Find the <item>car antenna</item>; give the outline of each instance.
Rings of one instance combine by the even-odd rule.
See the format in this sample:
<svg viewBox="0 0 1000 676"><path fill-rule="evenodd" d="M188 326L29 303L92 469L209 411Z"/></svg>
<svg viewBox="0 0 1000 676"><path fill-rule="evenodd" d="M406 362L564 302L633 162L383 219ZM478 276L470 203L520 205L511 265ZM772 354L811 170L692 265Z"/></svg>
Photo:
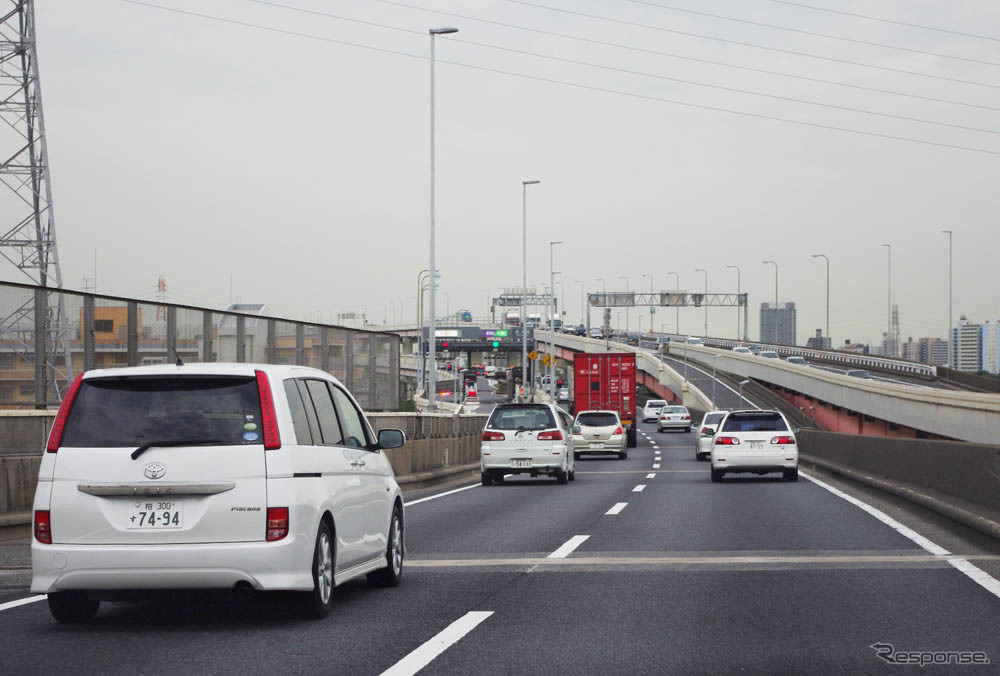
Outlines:
<svg viewBox="0 0 1000 676"><path fill-rule="evenodd" d="M176 350L176 347L174 351L175 352L176 362L175 360L175 365L179 367L184 366L183 360L182 359L179 354Z"/></svg>

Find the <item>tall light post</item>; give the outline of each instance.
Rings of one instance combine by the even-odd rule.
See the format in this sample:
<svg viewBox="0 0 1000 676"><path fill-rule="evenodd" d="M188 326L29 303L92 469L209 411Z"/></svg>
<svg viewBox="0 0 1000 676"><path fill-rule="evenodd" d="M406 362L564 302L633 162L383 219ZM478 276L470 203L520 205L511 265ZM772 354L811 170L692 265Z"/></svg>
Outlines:
<svg viewBox="0 0 1000 676"><path fill-rule="evenodd" d="M708 287L708 277L707 270L703 269L695 269L696 272L700 271L704 273L705 283L705 297L703 301L705 312L704 328L704 332L703 336L707 338L707 326L708 312L707 314L708 307L707 303Z"/></svg>
<svg viewBox="0 0 1000 676"><path fill-rule="evenodd" d="M774 311L773 315L774 319L774 340L776 344L778 341L778 264L772 260L765 260L762 264L773 264L775 269L775 292ZM761 336L761 342L764 342L762 334ZM761 332L763 335L763 326L761 328Z"/></svg>
<svg viewBox="0 0 1000 676"><path fill-rule="evenodd" d="M892 346L891 323L891 244L882 244L882 246L887 248L887 326L885 351L887 356L895 356L895 351Z"/></svg>
<svg viewBox="0 0 1000 676"><path fill-rule="evenodd" d="M558 274L554 270L554 246L564 243L561 240L549 241L550 251L550 302L547 308L549 317L548 326L550 332L555 333L555 327L554 316L558 310L558 306L556 302L555 285L555 274ZM549 371L549 381L547 389L550 396L554 395L553 387L555 378L554 339L550 340L548 373Z"/></svg>
<svg viewBox="0 0 1000 676"><path fill-rule="evenodd" d="M679 305L675 305L675 334L679 335ZM679 274L676 272L667 272L666 275L675 275L675 290L679 291Z"/></svg>
<svg viewBox="0 0 1000 676"><path fill-rule="evenodd" d="M830 337L829 315L830 293L830 275L829 277L830 262L828 256L823 254L813 254L812 258L824 258L826 265L826 334L827 338L830 342L830 347L833 348L831 335Z"/></svg>
<svg viewBox="0 0 1000 676"><path fill-rule="evenodd" d="M581 314L580 319L581 325L587 326L587 321L585 321L585 291L584 284L583 280L575 280L573 281L580 284L581 298Z"/></svg>
<svg viewBox="0 0 1000 676"><path fill-rule="evenodd" d="M429 270L436 271L435 252L435 80L435 36L454 33L459 29L451 27L442 27L429 29L430 45L430 207L430 261ZM432 411L436 410L436 331L435 310L436 288L436 274L430 274L429 297L430 322L429 329L429 354L430 368L428 402L428 409Z"/></svg>
<svg viewBox="0 0 1000 676"><path fill-rule="evenodd" d="M654 332L653 321L653 316L655 308L652 304L652 296L655 292L654 291L653 277L649 274L643 274L642 277L648 277L650 281L650 292L651 296L650 303L650 315L649 319L650 323L650 333ZM641 324L640 326L640 334L641 332Z"/></svg>
<svg viewBox="0 0 1000 676"><path fill-rule="evenodd" d="M625 305L626 326L625 328L627 333L629 329L629 306ZM619 276L618 279L623 279L626 283L626 290L627 294L630 291L628 278L625 276Z"/></svg>
<svg viewBox="0 0 1000 676"><path fill-rule="evenodd" d="M948 346L948 368L955 368L953 364L952 329L952 240L953 230L942 230L941 232L948 235L948 274L949 278L948 291L949 302L948 305L948 330L946 334L946 338ZM930 359L930 354L927 358Z"/></svg>
<svg viewBox="0 0 1000 676"><path fill-rule="evenodd" d="M742 392L743 392L743 386L750 383L750 379L746 379L739 382L739 393L740 403L743 404L745 403Z"/></svg>
<svg viewBox="0 0 1000 676"><path fill-rule="evenodd" d="M741 323L739 303L739 299L741 296L741 271L738 265L727 265L726 269L735 269L737 272L737 330L736 339L740 340L741 335L740 326L741 328ZM744 335L744 340L747 340Z"/></svg>
<svg viewBox="0 0 1000 676"><path fill-rule="evenodd" d="M526 392L529 381L528 377L527 340L527 322L525 298L527 291L527 268L526 261L527 239L526 190L528 185L540 184L540 180L522 180L522 224L523 228L522 249L522 261L523 283L521 297L520 322L522 337L522 387Z"/></svg>

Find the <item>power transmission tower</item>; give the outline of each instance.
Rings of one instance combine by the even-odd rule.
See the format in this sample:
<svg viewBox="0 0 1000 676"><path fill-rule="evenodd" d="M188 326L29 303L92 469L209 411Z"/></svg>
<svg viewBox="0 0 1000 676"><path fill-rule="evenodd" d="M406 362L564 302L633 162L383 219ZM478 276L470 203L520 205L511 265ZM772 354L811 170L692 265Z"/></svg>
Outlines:
<svg viewBox="0 0 1000 676"><path fill-rule="evenodd" d="M3 0L0 4L0 119L5 124L0 126L0 212L10 225L0 225L0 255L24 274L31 283L44 287L61 289L63 285L58 253L37 55L34 0ZM47 392L36 392L36 403L61 399L62 391L72 377L72 361L69 347L68 322L63 293L51 299L52 292L40 294L0 313L0 339L21 344L24 358L43 362ZM35 339L39 331L44 332L44 342L40 346ZM56 366L60 361L64 364L60 374ZM44 355L37 353L43 345Z"/></svg>

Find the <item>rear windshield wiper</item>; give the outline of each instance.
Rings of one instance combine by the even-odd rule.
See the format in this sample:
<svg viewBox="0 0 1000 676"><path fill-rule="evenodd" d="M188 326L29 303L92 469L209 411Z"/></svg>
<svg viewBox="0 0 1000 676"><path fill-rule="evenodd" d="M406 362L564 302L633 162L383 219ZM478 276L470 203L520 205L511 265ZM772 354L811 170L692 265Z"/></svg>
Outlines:
<svg viewBox="0 0 1000 676"><path fill-rule="evenodd" d="M151 448L156 447L168 447L191 446L217 444L221 441L217 439L196 439L192 440L171 440L153 441L142 444L131 453L131 458L134 460Z"/></svg>

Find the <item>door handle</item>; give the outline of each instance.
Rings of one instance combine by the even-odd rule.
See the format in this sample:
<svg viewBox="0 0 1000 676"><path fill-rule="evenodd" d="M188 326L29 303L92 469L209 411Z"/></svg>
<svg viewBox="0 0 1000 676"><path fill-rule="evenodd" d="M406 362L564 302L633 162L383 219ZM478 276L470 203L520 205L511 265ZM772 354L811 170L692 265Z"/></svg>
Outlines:
<svg viewBox="0 0 1000 676"><path fill-rule="evenodd" d="M355 460L356 461L351 461L350 464L352 467L356 467L359 466L360 463L359 462Z"/></svg>
<svg viewBox="0 0 1000 676"><path fill-rule="evenodd" d="M360 460L357 464L363 467L366 466L366 461L364 460Z"/></svg>

